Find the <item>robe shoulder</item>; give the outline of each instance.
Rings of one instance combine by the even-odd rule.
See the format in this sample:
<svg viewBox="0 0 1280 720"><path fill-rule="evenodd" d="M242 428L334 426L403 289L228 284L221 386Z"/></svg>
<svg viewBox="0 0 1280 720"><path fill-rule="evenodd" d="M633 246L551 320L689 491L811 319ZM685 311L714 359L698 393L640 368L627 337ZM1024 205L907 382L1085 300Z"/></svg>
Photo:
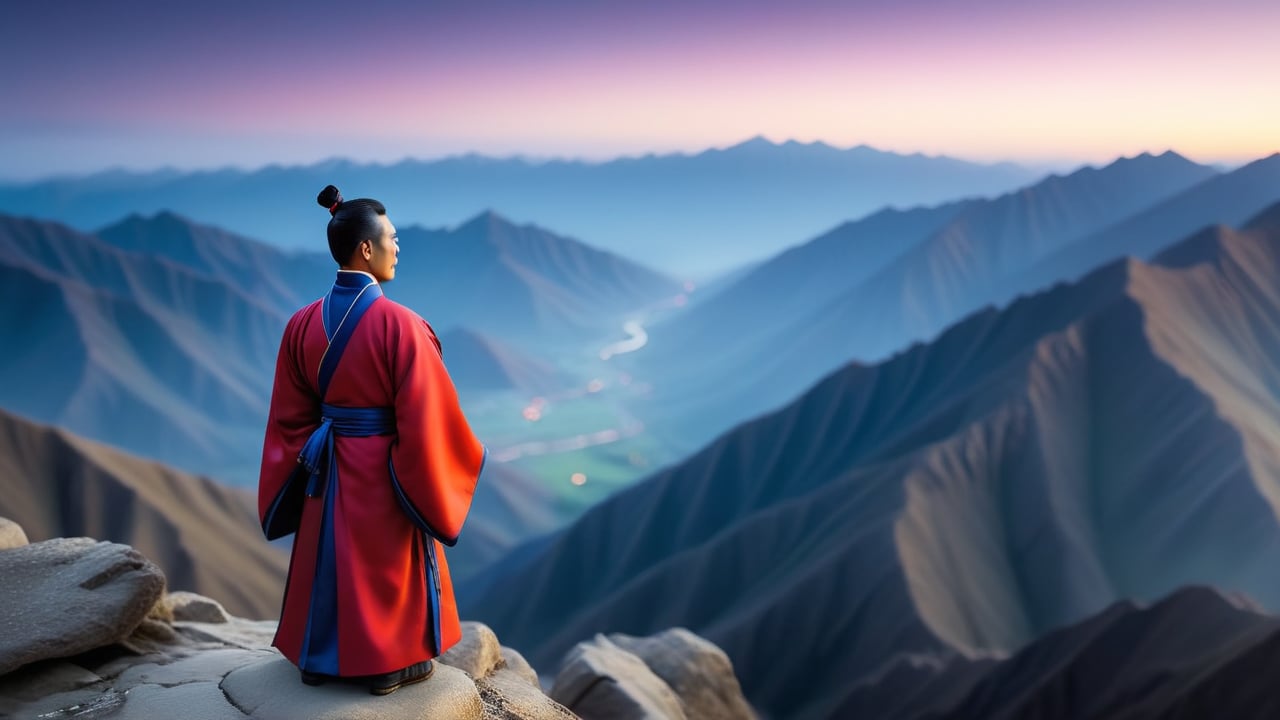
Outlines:
<svg viewBox="0 0 1280 720"><path fill-rule="evenodd" d="M413 332L425 330L438 353L442 350L439 340L431 324L412 309L411 309L384 296L371 307L370 311L381 318L387 329L402 332Z"/></svg>

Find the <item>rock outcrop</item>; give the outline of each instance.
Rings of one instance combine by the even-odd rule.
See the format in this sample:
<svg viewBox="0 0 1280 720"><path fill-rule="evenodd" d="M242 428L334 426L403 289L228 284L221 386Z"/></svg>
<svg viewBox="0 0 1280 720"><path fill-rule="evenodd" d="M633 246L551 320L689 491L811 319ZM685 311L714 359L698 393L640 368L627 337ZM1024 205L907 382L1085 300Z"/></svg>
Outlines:
<svg viewBox="0 0 1280 720"><path fill-rule="evenodd" d="M648 668L671 688L680 700L686 716L700 720L735 720L755 717L745 699L729 658L723 650L707 640L684 628L674 628L653 636L637 637L614 633L608 636L615 646L640 658Z"/></svg>
<svg viewBox="0 0 1280 720"><path fill-rule="evenodd" d="M276 621L252 621L229 615L218 602L189 592L165 594L163 572L130 547L74 537L0 550L0 689L0 717L110 717L114 720L181 718L188 720L294 719L479 720L571 720L580 716L542 691L537 673L518 651L503 647L490 627L464 622L462 641L438 659L433 678L383 697L372 696L360 683L332 682L314 688L301 684L297 668L271 647ZM750 718L725 653L689 632L676 630L651 638L601 637L574 650L585 662L571 661L555 684L578 701L586 718ZM0 519L0 539L26 537L18 525ZM606 689L601 677L620 678ZM634 680L630 671L643 673L644 681Z"/></svg>
<svg viewBox="0 0 1280 720"><path fill-rule="evenodd" d="M164 592L165 580L160 569L130 547L83 538L51 540L0 551L0 627L0 675L40 660L74 655L124 640L139 626Z"/></svg>
<svg viewBox="0 0 1280 720"><path fill-rule="evenodd" d="M675 628L651 637L635 637L622 634L598 635L591 641L580 643L570 652L549 694L585 720L625 718L653 718L703 720L748 720L756 716L746 701L727 655L712 643L683 628Z"/></svg>
<svg viewBox="0 0 1280 720"><path fill-rule="evenodd" d="M569 652L565 663L550 692L551 697L564 704L586 720L610 718L664 718L670 720L688 720L678 696L640 658L620 648L603 635L597 635L593 641L580 643Z"/></svg>

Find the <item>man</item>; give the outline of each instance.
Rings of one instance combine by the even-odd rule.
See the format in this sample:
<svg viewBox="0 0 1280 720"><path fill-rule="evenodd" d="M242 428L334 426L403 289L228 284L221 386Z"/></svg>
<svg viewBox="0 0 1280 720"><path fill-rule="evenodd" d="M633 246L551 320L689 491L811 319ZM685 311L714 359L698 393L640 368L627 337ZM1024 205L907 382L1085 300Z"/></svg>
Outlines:
<svg viewBox="0 0 1280 720"><path fill-rule="evenodd" d="M461 530L487 453L462 414L433 329L412 311L382 296L380 284L394 279L398 252L397 236L381 202L365 199L344 202L336 187L327 186L317 200L330 211L328 245L340 268L330 293L295 313L286 327L279 353L264 445L259 488L259 517L269 540L296 532L275 646L300 668L304 683L319 684L333 678L355 678L379 696L428 678L434 669L432 660L462 638L443 545L454 545Z"/></svg>

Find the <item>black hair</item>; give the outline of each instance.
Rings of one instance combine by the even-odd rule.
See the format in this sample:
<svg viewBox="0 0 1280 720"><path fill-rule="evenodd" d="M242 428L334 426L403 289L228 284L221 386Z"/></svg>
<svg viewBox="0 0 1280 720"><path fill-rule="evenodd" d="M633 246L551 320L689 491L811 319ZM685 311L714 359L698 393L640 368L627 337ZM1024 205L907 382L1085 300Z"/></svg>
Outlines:
<svg viewBox="0 0 1280 720"><path fill-rule="evenodd" d="M377 200L362 198L348 201L344 200L338 188L329 184L317 196L317 203L329 210L332 216L327 228L328 243L332 256L340 266L347 265L361 242L367 240L377 240L383 232L379 217L387 214L383 204Z"/></svg>

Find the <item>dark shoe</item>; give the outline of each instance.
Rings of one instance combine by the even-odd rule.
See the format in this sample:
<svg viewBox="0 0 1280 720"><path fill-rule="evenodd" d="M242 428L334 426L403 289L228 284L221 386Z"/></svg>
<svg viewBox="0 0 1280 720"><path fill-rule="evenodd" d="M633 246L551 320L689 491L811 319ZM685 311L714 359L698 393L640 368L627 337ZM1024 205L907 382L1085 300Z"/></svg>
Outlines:
<svg viewBox="0 0 1280 720"><path fill-rule="evenodd" d="M328 678L324 675L301 670L301 680L305 685L312 686L318 686L323 685Z"/></svg>
<svg viewBox="0 0 1280 720"><path fill-rule="evenodd" d="M377 696L384 696L394 692L403 686L425 681L434 673L434 662L430 660L415 664L398 671L370 677L370 693Z"/></svg>

